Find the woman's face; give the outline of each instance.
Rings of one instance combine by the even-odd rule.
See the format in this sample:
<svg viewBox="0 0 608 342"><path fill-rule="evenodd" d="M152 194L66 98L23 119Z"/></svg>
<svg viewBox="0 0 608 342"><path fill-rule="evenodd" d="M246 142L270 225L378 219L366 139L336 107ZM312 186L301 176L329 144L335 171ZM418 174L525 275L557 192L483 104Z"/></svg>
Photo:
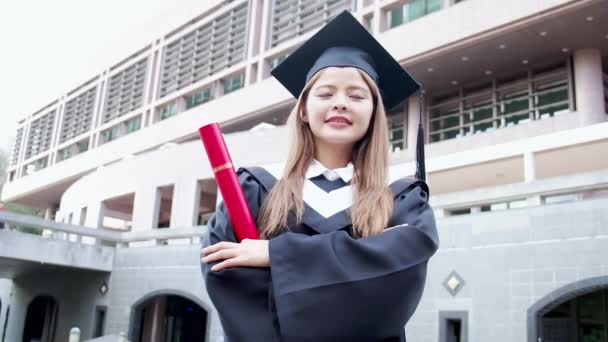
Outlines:
<svg viewBox="0 0 608 342"><path fill-rule="evenodd" d="M308 122L316 141L330 144L347 145L352 145L363 137L367 131L373 111L373 99L371 91L357 69L352 67L330 67L322 70L320 75L310 90L305 105L305 110L303 114L303 121Z"/></svg>

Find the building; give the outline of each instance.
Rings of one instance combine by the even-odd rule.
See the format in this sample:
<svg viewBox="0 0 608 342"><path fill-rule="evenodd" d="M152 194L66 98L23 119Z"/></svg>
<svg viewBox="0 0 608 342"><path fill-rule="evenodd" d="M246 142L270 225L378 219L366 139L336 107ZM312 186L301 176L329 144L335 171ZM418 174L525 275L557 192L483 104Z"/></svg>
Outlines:
<svg viewBox="0 0 608 342"><path fill-rule="evenodd" d="M71 327L79 326L85 338L126 332L132 341L150 341L156 336L203 334L206 341L220 341L221 327L201 279L197 257L200 233L218 201L217 188L196 131L200 125L221 121L234 161L241 166L277 163L285 151L285 120L295 100L269 75L271 69L333 16L349 8L424 87L426 104L414 98L390 115L392 177L414 175L414 150L420 107L425 111L427 170L442 246L430 263L425 294L405 333L410 341L498 341L608 341L608 2L600 0L383 0L237 0L211 2L206 12L139 49L132 55L21 120L1 200L46 209L46 218L57 223L2 215L3 220L45 228L41 237L0 229L0 342L42 337L44 341L65 340ZM204 332L191 332L203 320L206 324Z"/></svg>

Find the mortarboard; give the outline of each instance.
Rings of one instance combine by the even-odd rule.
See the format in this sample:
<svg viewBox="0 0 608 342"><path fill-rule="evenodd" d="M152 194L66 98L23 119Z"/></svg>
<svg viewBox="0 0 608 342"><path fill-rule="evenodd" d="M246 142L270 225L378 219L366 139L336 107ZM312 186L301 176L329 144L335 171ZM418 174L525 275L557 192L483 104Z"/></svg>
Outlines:
<svg viewBox="0 0 608 342"><path fill-rule="evenodd" d="M419 90L420 86L388 52L346 9L328 23L270 72L295 98L299 97L307 82L319 71L327 67L355 67L364 71L373 79L380 90L383 102L386 108L390 110L400 105L410 96ZM424 158L424 135L422 125L422 111L420 111L421 119L418 129L417 150L417 164L416 177L425 181Z"/></svg>

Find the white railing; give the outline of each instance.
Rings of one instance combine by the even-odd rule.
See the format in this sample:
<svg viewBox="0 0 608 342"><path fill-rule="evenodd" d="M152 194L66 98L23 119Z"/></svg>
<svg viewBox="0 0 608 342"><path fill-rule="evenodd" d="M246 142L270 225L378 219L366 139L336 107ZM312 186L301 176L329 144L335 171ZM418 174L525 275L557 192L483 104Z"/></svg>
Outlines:
<svg viewBox="0 0 608 342"><path fill-rule="evenodd" d="M545 199L555 196L586 193L598 195L594 197L603 197L608 196L608 172L603 170L572 175L540 179L530 182L502 185L433 196L431 193L430 202L439 217L446 216L451 216L451 213L469 209L471 214L482 211L484 207L512 202L519 202L518 208L552 204Z"/></svg>
<svg viewBox="0 0 608 342"><path fill-rule="evenodd" d="M87 243L87 239L93 242L91 244L121 247L128 247L137 242L149 242L153 245L162 245L171 240L179 240L182 245L186 239L189 244L198 243L207 226L200 226L180 228L160 229L141 231L133 231L121 232L103 228L98 229L76 225L57 222L33 216L17 214L10 212L0 212L0 221L6 225L4 229L15 230L19 230L18 226L38 229L51 232L51 234L46 234L42 237L55 239L68 240L74 242Z"/></svg>

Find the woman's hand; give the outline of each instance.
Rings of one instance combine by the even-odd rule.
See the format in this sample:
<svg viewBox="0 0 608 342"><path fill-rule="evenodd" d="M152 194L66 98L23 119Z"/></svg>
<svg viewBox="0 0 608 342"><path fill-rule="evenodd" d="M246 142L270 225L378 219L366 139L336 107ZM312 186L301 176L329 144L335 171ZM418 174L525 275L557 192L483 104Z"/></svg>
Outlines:
<svg viewBox="0 0 608 342"><path fill-rule="evenodd" d="M200 260L205 263L209 263L220 260L225 260L211 267L211 271L218 271L222 269L237 266L266 267L270 267L269 254L269 245L268 240L261 240L244 239L240 243L228 242L220 242L202 249L201 253L207 255Z"/></svg>

